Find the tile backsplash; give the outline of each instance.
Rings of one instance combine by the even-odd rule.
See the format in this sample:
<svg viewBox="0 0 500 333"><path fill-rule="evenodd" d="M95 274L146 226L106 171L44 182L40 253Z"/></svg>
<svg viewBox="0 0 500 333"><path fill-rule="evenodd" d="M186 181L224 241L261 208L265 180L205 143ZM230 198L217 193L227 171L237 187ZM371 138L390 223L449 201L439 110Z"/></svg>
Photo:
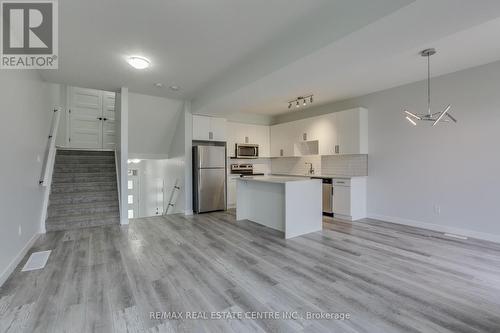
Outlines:
<svg viewBox="0 0 500 333"><path fill-rule="evenodd" d="M368 176L368 155L364 154L362 155L344 155L322 156L321 159L321 173L323 174L330 175L361 176Z"/></svg>
<svg viewBox="0 0 500 333"><path fill-rule="evenodd" d="M346 176L368 176L368 155L333 155L331 156L317 156L295 157L291 157L275 158L271 159L271 172L274 174L291 174L304 175L308 174L309 165L305 163L312 163L316 174Z"/></svg>
<svg viewBox="0 0 500 333"><path fill-rule="evenodd" d="M273 174L288 174L307 175L310 167L307 163L312 163L316 174L319 174L321 170L321 156L308 156L306 157L285 157L275 158L271 159L271 169Z"/></svg>

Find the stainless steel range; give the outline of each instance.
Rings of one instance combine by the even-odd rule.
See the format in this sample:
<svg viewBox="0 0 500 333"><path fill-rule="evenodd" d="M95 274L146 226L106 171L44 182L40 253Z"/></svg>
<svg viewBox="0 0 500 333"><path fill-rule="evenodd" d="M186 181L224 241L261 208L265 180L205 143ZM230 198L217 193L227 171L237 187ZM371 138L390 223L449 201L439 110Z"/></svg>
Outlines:
<svg viewBox="0 0 500 333"><path fill-rule="evenodd" d="M242 177L249 176L260 176L265 174L263 173L255 173L253 169L253 164L245 163L243 164L231 164L231 168L230 170L231 174L239 174L241 178Z"/></svg>

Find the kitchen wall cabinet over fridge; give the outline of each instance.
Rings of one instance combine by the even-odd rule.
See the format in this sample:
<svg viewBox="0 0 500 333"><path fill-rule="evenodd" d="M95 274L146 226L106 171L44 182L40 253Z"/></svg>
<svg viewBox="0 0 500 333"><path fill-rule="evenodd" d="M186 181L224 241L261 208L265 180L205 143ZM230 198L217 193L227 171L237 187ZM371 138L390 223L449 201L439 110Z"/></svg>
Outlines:
<svg viewBox="0 0 500 333"><path fill-rule="evenodd" d="M226 141L226 119L222 118L213 117L197 115L193 115L193 140L208 141Z"/></svg>

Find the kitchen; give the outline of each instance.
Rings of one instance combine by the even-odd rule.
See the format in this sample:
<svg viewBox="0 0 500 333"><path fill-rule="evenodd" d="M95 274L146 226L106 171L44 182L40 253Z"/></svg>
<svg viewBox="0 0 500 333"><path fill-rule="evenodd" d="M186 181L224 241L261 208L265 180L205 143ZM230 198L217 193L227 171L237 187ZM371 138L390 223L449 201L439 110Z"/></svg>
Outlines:
<svg viewBox="0 0 500 333"><path fill-rule="evenodd" d="M246 218L255 222L259 221L265 225L277 228L274 222L262 222L267 219L283 219L283 217L256 217L251 214L238 214L244 210L248 212L266 211L265 216L270 216L272 211L277 209L276 204L264 200L260 207L243 207L252 200L238 198L248 195L241 191L251 181L274 183L304 181L308 179L317 180L322 184L311 193L298 196L303 199L316 196L314 192L319 191L319 206L311 210L311 216L317 219L316 211L321 211L324 216L351 221L366 218L366 191L368 171L368 145L367 138L368 110L364 108L357 108L271 126L229 122L222 118L193 115L193 145L219 145L220 150L226 144L226 158L223 164L221 157L219 166L225 168L227 173L224 185L220 179L219 184L227 189L225 203L221 198L218 205L204 209L197 208L199 190L197 184L198 174L194 168L193 187L195 213L235 208L239 219ZM310 232L320 230L317 222ZM198 158L193 154L194 167ZM284 227L277 227L278 230L284 231ZM212 196L214 192L210 191L208 196ZM268 190L263 190L262 195Z"/></svg>

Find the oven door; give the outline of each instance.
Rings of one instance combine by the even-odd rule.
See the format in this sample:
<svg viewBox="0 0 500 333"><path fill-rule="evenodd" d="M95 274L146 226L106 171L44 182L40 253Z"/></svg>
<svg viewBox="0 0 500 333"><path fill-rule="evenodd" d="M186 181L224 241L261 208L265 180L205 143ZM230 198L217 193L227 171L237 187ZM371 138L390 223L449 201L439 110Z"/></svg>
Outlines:
<svg viewBox="0 0 500 333"><path fill-rule="evenodd" d="M240 144L236 144L236 157L239 158L258 158L259 150L259 149L258 145Z"/></svg>

